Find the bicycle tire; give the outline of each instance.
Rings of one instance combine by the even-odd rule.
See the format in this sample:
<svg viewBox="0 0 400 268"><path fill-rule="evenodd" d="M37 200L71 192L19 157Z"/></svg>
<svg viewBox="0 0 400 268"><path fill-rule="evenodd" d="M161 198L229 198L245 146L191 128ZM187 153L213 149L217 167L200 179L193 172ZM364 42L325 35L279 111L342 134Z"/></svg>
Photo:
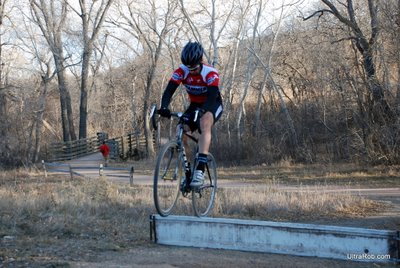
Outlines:
<svg viewBox="0 0 400 268"><path fill-rule="evenodd" d="M153 196L156 209L159 215L166 217L171 213L178 199L180 191L180 185L183 174L183 167L182 154L176 141L170 141L162 147L158 156L154 173Z"/></svg>
<svg viewBox="0 0 400 268"><path fill-rule="evenodd" d="M202 186L197 189L192 189L192 205L195 215L199 217L206 217L210 212L213 209L215 197L217 189L217 168L215 159L212 154L208 154L208 159L207 164L205 169L204 182L203 186Z"/></svg>

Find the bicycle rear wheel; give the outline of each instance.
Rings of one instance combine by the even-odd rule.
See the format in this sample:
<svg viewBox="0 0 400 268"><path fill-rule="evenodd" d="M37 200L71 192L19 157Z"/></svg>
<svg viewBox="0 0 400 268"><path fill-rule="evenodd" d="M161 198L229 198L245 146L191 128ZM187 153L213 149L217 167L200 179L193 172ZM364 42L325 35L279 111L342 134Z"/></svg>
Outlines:
<svg viewBox="0 0 400 268"><path fill-rule="evenodd" d="M208 215L213 208L217 187L217 171L216 162L212 154L209 154L207 163L204 174L204 185L197 189L192 189L192 204L195 215L199 217L204 217Z"/></svg>
<svg viewBox="0 0 400 268"><path fill-rule="evenodd" d="M156 209L161 216L168 216L173 209L179 196L181 179L183 175L183 167L182 154L177 143L175 141L171 141L163 146L158 156L154 174L153 196Z"/></svg>

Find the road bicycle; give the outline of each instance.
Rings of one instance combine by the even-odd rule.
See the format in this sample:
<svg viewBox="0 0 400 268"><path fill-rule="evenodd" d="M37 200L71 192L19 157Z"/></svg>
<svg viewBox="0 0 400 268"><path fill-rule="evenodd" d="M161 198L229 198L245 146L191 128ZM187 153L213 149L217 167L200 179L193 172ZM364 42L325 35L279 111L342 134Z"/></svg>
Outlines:
<svg viewBox="0 0 400 268"><path fill-rule="evenodd" d="M190 187L190 183L195 169L196 169L198 162L195 156L192 162L193 166L189 161L186 153L185 138L194 141L196 156L198 151L198 139L189 131L185 129L186 122L182 112L172 112L170 117L178 119L176 131L176 137L166 142L160 149L158 155L154 173L153 196L156 209L160 215L165 217L171 214L179 198L180 194L184 197L191 198L194 214L199 217L205 217L210 213L213 207L217 188L217 171L216 162L212 154L208 154L208 159L205 168L205 173L204 184L200 187L194 188ZM159 111L156 105L152 105L150 117L154 130L158 130Z"/></svg>

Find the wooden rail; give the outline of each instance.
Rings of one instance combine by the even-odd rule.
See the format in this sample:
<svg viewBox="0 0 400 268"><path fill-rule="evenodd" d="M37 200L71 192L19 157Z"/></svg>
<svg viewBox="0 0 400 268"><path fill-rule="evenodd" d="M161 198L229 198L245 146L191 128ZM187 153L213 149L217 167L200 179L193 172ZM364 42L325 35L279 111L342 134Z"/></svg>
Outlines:
<svg viewBox="0 0 400 268"><path fill-rule="evenodd" d="M126 178L129 180L130 186L133 186L134 180L133 182L134 166L126 167L104 167L103 164L99 164L99 166L75 166L70 164L53 162L46 162L42 159L42 165L45 177L46 178L48 177L48 173L65 173L70 175L71 180L73 179L74 175L82 177L88 177L93 176L91 170L96 172L97 175L94 177L103 176L114 178Z"/></svg>
<svg viewBox="0 0 400 268"><path fill-rule="evenodd" d="M103 140L110 146L110 159L125 159L135 157L142 157L146 151L146 140L144 136L139 134L128 134L124 136L108 139L106 134L102 133L104 135L99 135L95 137L90 137L85 139L81 139L73 141L52 143L48 146L47 161L64 161L73 159L94 153L99 152L99 147Z"/></svg>
<svg viewBox="0 0 400 268"><path fill-rule="evenodd" d="M146 140L143 135L131 134L127 134L129 135L109 139L106 141L110 146L110 159L117 159L119 158L124 159L135 157L140 157L146 150Z"/></svg>
<svg viewBox="0 0 400 268"><path fill-rule="evenodd" d="M74 141L51 143L48 148L49 153L48 160L53 161L60 161L69 160L86 155L96 152L98 152L99 144L100 143L97 137L91 137L89 138L76 140Z"/></svg>

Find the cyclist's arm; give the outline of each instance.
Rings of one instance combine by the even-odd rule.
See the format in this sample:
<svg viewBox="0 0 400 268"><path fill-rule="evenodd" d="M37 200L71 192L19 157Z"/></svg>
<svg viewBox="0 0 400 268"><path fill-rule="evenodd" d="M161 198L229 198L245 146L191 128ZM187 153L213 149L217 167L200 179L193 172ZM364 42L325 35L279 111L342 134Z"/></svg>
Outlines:
<svg viewBox="0 0 400 268"><path fill-rule="evenodd" d="M207 99L205 103L203 104L202 109L206 111L211 111L213 108L215 104L219 93L219 89L218 86L208 86L207 93Z"/></svg>
<svg viewBox="0 0 400 268"><path fill-rule="evenodd" d="M170 102L172 97L179 85L173 81L169 81L168 85L167 85L162 97L161 102L161 108L168 108Z"/></svg>

